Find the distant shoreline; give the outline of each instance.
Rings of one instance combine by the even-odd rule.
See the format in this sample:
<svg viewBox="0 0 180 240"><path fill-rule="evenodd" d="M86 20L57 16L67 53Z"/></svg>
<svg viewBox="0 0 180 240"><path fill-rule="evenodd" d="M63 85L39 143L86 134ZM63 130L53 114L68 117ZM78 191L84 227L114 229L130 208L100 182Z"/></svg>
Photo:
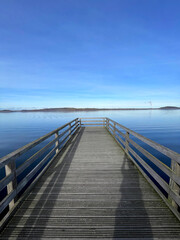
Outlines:
<svg viewBox="0 0 180 240"><path fill-rule="evenodd" d="M94 111L118 111L123 110L121 111L128 110L175 110L180 109L180 107L170 106L164 106L166 107L154 108L49 108L39 109L21 110L0 110L0 113L5 113L22 112L22 113L29 112L76 112L89 111L87 112Z"/></svg>

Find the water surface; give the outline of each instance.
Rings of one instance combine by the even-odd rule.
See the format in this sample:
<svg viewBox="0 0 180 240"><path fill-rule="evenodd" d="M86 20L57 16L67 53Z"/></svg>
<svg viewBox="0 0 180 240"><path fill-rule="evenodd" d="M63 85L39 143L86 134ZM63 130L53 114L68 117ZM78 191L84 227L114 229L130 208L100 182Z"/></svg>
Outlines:
<svg viewBox="0 0 180 240"><path fill-rule="evenodd" d="M17 112L13 113L0 113L0 157L1 157L32 141L53 130L59 127L69 121L77 117L108 117L133 130L165 146L175 151L180 153L180 110L125 110L123 111L106 111L84 112L67 113L57 112L37 112L21 113Z"/></svg>

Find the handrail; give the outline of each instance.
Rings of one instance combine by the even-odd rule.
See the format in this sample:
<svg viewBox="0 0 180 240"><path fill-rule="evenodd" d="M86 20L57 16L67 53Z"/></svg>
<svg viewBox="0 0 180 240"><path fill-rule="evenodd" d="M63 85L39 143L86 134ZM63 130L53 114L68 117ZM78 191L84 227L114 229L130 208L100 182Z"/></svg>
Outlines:
<svg viewBox="0 0 180 240"><path fill-rule="evenodd" d="M78 130L80 126L80 120L77 118L45 135L30 143L3 157L0 160L0 169L4 169L5 175L0 181L0 192L5 191L3 198L0 203L0 213L1 219L0 228L2 227L9 215L10 216L22 194L20 194L26 186L26 190L31 187L31 182L36 180L40 174L44 171L46 165L48 165L59 153L66 144ZM17 168L16 162L20 156L49 138L55 134L55 139L49 141L45 146L40 148L37 152L32 155L20 165ZM32 169L32 164L39 159L39 160ZM23 176L21 174L26 170L27 174ZM21 175L19 182L17 181L17 177ZM46 155L44 157L43 155L46 151Z"/></svg>
<svg viewBox="0 0 180 240"><path fill-rule="evenodd" d="M106 118L104 117L96 117L92 118L79 118L81 127L88 127L93 126L91 127L98 126L104 126L105 128L106 122Z"/></svg>
<svg viewBox="0 0 180 240"><path fill-rule="evenodd" d="M180 154L177 153L145 137L122 125L109 118L106 118L106 128L133 162L143 175L159 194L165 202L178 218L180 220L179 208L180 206L180 164L179 166L180 160ZM150 146L159 152L170 158L171 163L171 168L162 162L148 151L138 144L135 140L131 139L131 135L137 139L138 139ZM153 168L153 166L147 162L145 158L146 158L168 177L170 181L165 181L159 172ZM163 190L162 192L156 185L156 181L160 185ZM125 130L125 134L120 130L121 129ZM138 150L143 156L143 157L138 154Z"/></svg>

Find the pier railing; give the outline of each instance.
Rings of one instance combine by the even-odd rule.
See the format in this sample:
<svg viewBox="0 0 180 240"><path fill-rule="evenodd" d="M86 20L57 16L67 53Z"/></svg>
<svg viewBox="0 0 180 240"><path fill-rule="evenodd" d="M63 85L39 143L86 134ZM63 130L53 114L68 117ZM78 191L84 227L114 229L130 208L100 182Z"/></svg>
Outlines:
<svg viewBox="0 0 180 240"><path fill-rule="evenodd" d="M147 180L150 183L163 199L176 216L180 219L179 211L180 205L180 154L177 153L149 139L135 132L112 120L113 119L106 118L106 127L110 133L133 162L136 166L141 172ZM139 141L149 146L153 149L162 154L169 159L170 166L165 164L155 156L157 154L154 154L144 148L137 143Z"/></svg>
<svg viewBox="0 0 180 240"><path fill-rule="evenodd" d="M106 118L100 117L96 117L92 118L80 118L80 122L82 127L89 127L93 126L91 127L97 127L95 126L99 127L101 126L101 127L105 126L106 122Z"/></svg>
<svg viewBox="0 0 180 240"><path fill-rule="evenodd" d="M143 136L135 132L108 118L77 118L72 121L53 131L17 150L0 159L0 169L2 173L4 170L4 175L0 180L0 210L1 222L0 227L2 227L12 214L18 205L45 171L53 160L77 131L81 127L106 127L109 132L148 181L151 184L168 206L180 220L179 210L180 206L180 154L177 153ZM170 165L165 164L158 158L154 152L144 148L143 143L160 153L169 158ZM18 160L22 156L28 156L28 159L23 159L22 163L17 164ZM38 151L31 153L31 150L38 147ZM40 146L43 142L45 146ZM140 140L143 144L139 144ZM49 140L48 143L45 141Z"/></svg>
<svg viewBox="0 0 180 240"><path fill-rule="evenodd" d="M3 176L0 181L0 193L1 197L0 208L0 214L1 218L0 227L2 227L4 223L9 217L13 211L19 203L24 198L26 194L32 187L39 178L44 172L52 161L71 138L75 134L79 127L79 119L77 118L72 121L32 142L0 159L0 169ZM28 155L29 151L37 147L38 151L32 154L28 159L24 160L21 164L17 166L18 159L23 155ZM40 147L43 141L47 145ZM47 144L46 143L49 140Z"/></svg>

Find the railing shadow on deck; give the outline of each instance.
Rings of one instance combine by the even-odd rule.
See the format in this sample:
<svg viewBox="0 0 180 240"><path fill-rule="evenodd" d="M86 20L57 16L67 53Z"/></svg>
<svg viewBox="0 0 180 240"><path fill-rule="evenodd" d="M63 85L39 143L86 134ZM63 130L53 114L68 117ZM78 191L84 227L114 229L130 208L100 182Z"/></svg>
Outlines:
<svg viewBox="0 0 180 240"><path fill-rule="evenodd" d="M39 236L39 237L43 236L44 231L48 225L48 221L51 214L53 210L53 207L56 202L58 198L59 193L61 193L61 189L65 180L70 167L72 161L84 131L84 129L80 128L78 132L73 136L71 140L65 147L57 156L52 163L49 169L51 169L51 173L49 175L48 172L39 179L39 182L43 176L44 179L45 175L48 179L52 174L52 177L44 189L45 193L47 189L48 190L46 196L47 196L44 200L44 195L42 194L33 208L32 211L28 217L17 237L17 239L21 238L25 233L25 238L29 238L33 237L34 226L40 222L42 218L42 214L43 216L43 225L41 222L41 228L38 228ZM61 181L61 184L57 186L59 190L58 194L54 194L53 197L54 195L53 201L52 198L52 194L51 194L55 185L59 180L60 177ZM34 196L29 202L24 209L23 213L24 215L26 211L32 202L32 201L36 199L38 192L37 194L33 194ZM46 206L46 203L49 207L48 200L50 204L50 206L46 212L45 217L43 213ZM11 229L8 229L8 234L10 237L14 230L15 229L9 230ZM59 159L61 158L63 154L65 154L61 163L59 163ZM21 219L23 218L23 214L19 219L17 223L17 226ZM28 232L24 233L24 229L27 227L28 228ZM67 152L66 151L69 146L69 148ZM33 225L32 222L32 218L33 220ZM38 212L37 214L37 210L38 208ZM18 212L17 210L17 214L18 216Z"/></svg>
<svg viewBox="0 0 180 240"><path fill-rule="evenodd" d="M119 189L120 194L121 198L117 207L115 217L114 233L113 237L114 239L123 238L133 238L139 239L144 238L153 239L153 234L148 214L145 207L144 202L143 196L141 190L139 178L139 173L137 176L134 180L133 182L129 183L132 167L133 165L124 153L123 163L121 171L123 179ZM132 194L132 197L130 197L131 192L127 191L129 186L130 188L131 187L131 183L135 185L133 186L138 189L138 193ZM132 204L136 202L137 201L133 201L133 199L137 199L139 203L140 203L138 207L133 205L127 208L126 207L130 205L130 201L132 200ZM124 187L128 185L126 189ZM138 210L140 212L137 214ZM138 217L139 214L139 219Z"/></svg>

